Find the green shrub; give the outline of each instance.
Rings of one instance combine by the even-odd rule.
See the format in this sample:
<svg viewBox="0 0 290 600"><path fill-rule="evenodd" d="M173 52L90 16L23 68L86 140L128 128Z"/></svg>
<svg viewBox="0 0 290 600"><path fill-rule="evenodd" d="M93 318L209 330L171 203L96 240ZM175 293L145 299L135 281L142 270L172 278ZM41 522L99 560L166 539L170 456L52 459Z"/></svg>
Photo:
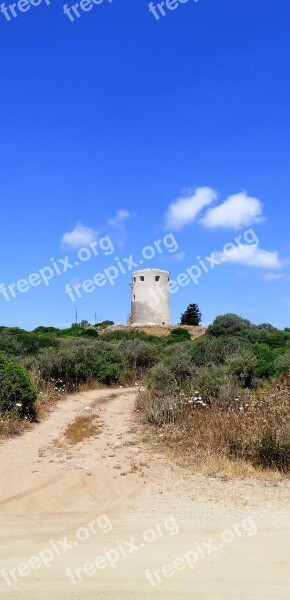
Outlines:
<svg viewBox="0 0 290 600"><path fill-rule="evenodd" d="M254 373L257 378L265 379L269 379L275 375L275 354L273 350L271 350L267 344L263 343L264 344L255 344L253 347L254 352L258 362L255 368L255 372Z"/></svg>
<svg viewBox="0 0 290 600"><path fill-rule="evenodd" d="M176 342L166 346L164 349L164 357L172 356L177 355L184 354L182 355L187 355L191 358L191 353L194 341L190 340L192 341Z"/></svg>
<svg viewBox="0 0 290 600"><path fill-rule="evenodd" d="M172 370L167 366L162 363L159 363L153 367L148 373L147 381L148 383L148 388L150 389L162 391L171 390L177 388L177 382L174 374Z"/></svg>
<svg viewBox="0 0 290 600"><path fill-rule="evenodd" d="M95 379L101 383L108 385L114 384L119 382L122 372L121 366L114 361L112 355L105 351L100 352L94 357L93 362L89 361L91 370L91 374L89 378Z"/></svg>
<svg viewBox="0 0 290 600"><path fill-rule="evenodd" d="M149 342L155 345L162 344L163 340L160 336L149 335L142 331L137 330L139 329L131 328L133 329L121 330L115 329L108 331L101 335L101 339L106 341L115 343L124 340L134 340L136 339L142 341Z"/></svg>
<svg viewBox="0 0 290 600"><path fill-rule="evenodd" d="M48 334L59 335L61 331L60 329L50 326L40 326L36 328L35 328L32 333L39 333Z"/></svg>
<svg viewBox="0 0 290 600"><path fill-rule="evenodd" d="M222 335L228 335L241 336L245 335L246 331L252 328L253 326L250 321L231 313L229 313L218 317L214 320L213 324L209 326L207 330L205 335L209 335L218 337Z"/></svg>
<svg viewBox="0 0 290 600"><path fill-rule="evenodd" d="M233 356L227 359L226 363L229 375L235 378L238 382L243 388L250 388L253 386L253 382L255 373L255 369L258 363L258 359L252 352L248 351Z"/></svg>
<svg viewBox="0 0 290 600"><path fill-rule="evenodd" d="M75 324L69 328L67 328L60 330L59 335L59 337L77 337L81 335L83 331L83 328L76 324Z"/></svg>
<svg viewBox="0 0 290 600"><path fill-rule="evenodd" d="M247 351L251 347L248 341L234 336L226 336L214 337L205 335L193 341L191 352L191 358L196 365L202 366L206 364L213 364L218 365L225 364L226 360L234 355L236 355Z"/></svg>
<svg viewBox="0 0 290 600"><path fill-rule="evenodd" d="M54 347L56 348L60 345L54 334L47 334L36 332L27 332L18 328L2 328L0 332L0 351L4 352L11 355L27 355L36 354L40 349L48 347Z"/></svg>
<svg viewBox="0 0 290 600"><path fill-rule="evenodd" d="M178 327L173 329L172 330L167 338L166 342L170 344L175 343L179 343L187 341L191 341L191 337L190 334L187 329L186 329L182 327Z"/></svg>
<svg viewBox="0 0 290 600"><path fill-rule="evenodd" d="M179 386L183 386L187 381L191 379L196 371L196 369L193 364L189 356L182 354L177 354L170 357L166 358L164 362L163 361L164 366L168 368L173 375L176 381Z"/></svg>
<svg viewBox="0 0 290 600"><path fill-rule="evenodd" d="M274 331L269 333L267 339L267 343L272 349L279 348L284 348L287 346L287 342L290 342L290 338L289 333L281 331Z"/></svg>
<svg viewBox="0 0 290 600"><path fill-rule="evenodd" d="M63 345L61 350L46 349L40 352L37 358L32 361L31 366L32 370L39 374L42 379L46 382L55 382L56 387L62 387L70 389L88 381L94 379L107 385L118 382L122 372L122 370L117 358L112 352L102 348L97 349L96 345L98 342L92 342L80 339Z"/></svg>
<svg viewBox="0 0 290 600"><path fill-rule="evenodd" d="M134 370L138 374L142 375L144 371L154 365L158 359L158 351L156 347L149 343L138 339L132 340L122 340L118 345L116 349L116 355L118 356L119 362L123 364L125 368Z"/></svg>
<svg viewBox="0 0 290 600"><path fill-rule="evenodd" d="M34 404L37 397L38 393L28 374L22 366L12 363L4 356L0 354L0 414L17 414L23 417L27 416L31 419L34 415Z"/></svg>
<svg viewBox="0 0 290 600"><path fill-rule="evenodd" d="M99 336L99 334L97 330L98 329L88 328L87 329L83 329L80 334L80 337L89 338L93 338L97 339Z"/></svg>
<svg viewBox="0 0 290 600"><path fill-rule="evenodd" d="M209 402L213 399L218 398L222 389L229 383L229 379L226 367L223 365L210 365L206 366L200 367L196 370L194 377L192 381L192 386L194 390L197 390L204 400L209 401Z"/></svg>
<svg viewBox="0 0 290 600"><path fill-rule="evenodd" d="M107 328L112 326L114 325L114 321L110 320L107 320L103 321L97 324L96 326L100 328L101 329L107 329Z"/></svg>
<svg viewBox="0 0 290 600"><path fill-rule="evenodd" d="M276 468L285 473L290 471L290 435L289 431L282 434L283 435L278 435L278 433L265 433L256 444L254 450L254 461L264 468Z"/></svg>
<svg viewBox="0 0 290 600"><path fill-rule="evenodd" d="M277 356L274 362L274 366L277 373L279 374L286 375L290 375L290 353L284 353L286 354L281 354Z"/></svg>

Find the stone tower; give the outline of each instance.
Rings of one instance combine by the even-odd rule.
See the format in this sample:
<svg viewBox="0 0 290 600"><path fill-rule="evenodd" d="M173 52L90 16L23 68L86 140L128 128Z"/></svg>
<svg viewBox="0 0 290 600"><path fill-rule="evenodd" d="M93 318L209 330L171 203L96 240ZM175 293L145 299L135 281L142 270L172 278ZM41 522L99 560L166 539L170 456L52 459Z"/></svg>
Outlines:
<svg viewBox="0 0 290 600"><path fill-rule="evenodd" d="M158 269L143 269L132 272L132 277L131 288L132 292L131 301L131 316L128 322L132 325L161 325L170 323L170 291L169 272Z"/></svg>

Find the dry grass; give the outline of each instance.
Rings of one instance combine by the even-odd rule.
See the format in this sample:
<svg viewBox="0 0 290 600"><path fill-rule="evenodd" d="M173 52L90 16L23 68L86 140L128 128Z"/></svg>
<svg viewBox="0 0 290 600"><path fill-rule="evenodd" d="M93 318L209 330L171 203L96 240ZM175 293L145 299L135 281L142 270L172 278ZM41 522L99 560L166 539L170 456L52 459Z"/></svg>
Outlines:
<svg viewBox="0 0 290 600"><path fill-rule="evenodd" d="M279 473L277 468L263 469L256 458L256 450L261 442L263 435L269 434L279 438L280 433L289 431L290 415L290 380L285 379L273 385L266 384L255 394L247 390L242 399L237 402L220 400L213 400L210 407L204 408L188 403L186 398L167 397L163 398L151 392L143 392L138 401L138 407L149 420L157 425L156 442L172 451L180 464L190 464L197 470L210 475L269 478L287 477L286 473Z"/></svg>
<svg viewBox="0 0 290 600"><path fill-rule="evenodd" d="M9 438L21 435L31 427L31 423L27 420L23 420L16 416L12 418L7 418L9 417L2 416L0 420L0 440Z"/></svg>
<svg viewBox="0 0 290 600"><path fill-rule="evenodd" d="M91 437L96 437L101 431L101 425L97 422L98 416L87 415L89 416L78 416L72 423L68 425L63 435L67 443L74 445L79 443Z"/></svg>
<svg viewBox="0 0 290 600"><path fill-rule="evenodd" d="M199 337L205 333L207 328L201 326L173 325L150 325L134 327L130 326L125 326L120 325L116 326L112 326L106 329L100 331L100 335L105 334L112 331L133 331L131 330L143 332L149 335L154 335L159 337L163 337L169 335L173 329L177 328L182 328L187 330L191 334L191 339L195 339Z"/></svg>
<svg viewBox="0 0 290 600"><path fill-rule="evenodd" d="M109 386L104 386L106 385L102 384L96 380L95 379L91 379L86 382L79 385L77 389L78 392L82 392L95 390L102 389L109 389Z"/></svg>
<svg viewBox="0 0 290 600"><path fill-rule="evenodd" d="M200 463L199 472L209 476L222 478L226 480L236 477L243 479L250 478L255 478L265 480L279 481L285 478L279 471L266 469L261 469L242 459L237 460L228 458L225 456L217 456L210 454L203 458L203 461Z"/></svg>

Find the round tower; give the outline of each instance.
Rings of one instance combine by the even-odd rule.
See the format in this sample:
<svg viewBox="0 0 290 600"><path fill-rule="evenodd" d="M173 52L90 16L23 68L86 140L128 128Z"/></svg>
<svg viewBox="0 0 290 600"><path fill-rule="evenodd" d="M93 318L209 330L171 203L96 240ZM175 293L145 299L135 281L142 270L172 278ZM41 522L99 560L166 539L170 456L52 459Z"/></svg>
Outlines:
<svg viewBox="0 0 290 600"><path fill-rule="evenodd" d="M130 325L161 325L170 323L170 311L169 272L158 269L143 269L132 272L132 278L131 287L132 291L131 302L131 310Z"/></svg>

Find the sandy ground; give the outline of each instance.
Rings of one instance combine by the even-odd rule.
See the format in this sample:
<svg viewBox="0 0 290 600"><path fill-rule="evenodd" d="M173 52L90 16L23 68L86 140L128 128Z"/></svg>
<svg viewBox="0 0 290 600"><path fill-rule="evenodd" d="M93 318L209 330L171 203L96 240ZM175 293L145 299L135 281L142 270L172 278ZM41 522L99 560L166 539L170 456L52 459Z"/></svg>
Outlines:
<svg viewBox="0 0 290 600"><path fill-rule="evenodd" d="M0 593L3 599L110 600L172 599L211 600L290 600L290 492L288 483L266 483L253 480L241 481L224 481L190 473L177 467L150 442L141 437L139 414L134 411L135 389L91 391L68 397L40 424L35 426L21 437L3 443L0 447L0 515L1 561ZM63 437L64 429L77 415L97 414L101 427L100 436L70 447Z"/></svg>

